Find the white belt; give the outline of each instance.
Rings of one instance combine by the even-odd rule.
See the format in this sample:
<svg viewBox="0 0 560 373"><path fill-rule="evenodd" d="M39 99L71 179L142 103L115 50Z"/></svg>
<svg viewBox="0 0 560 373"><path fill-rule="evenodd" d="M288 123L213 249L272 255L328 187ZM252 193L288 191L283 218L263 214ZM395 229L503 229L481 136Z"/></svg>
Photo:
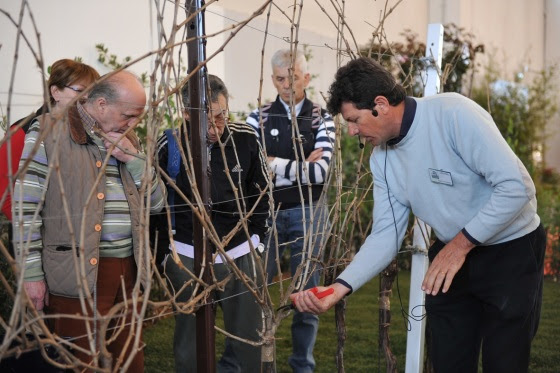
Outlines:
<svg viewBox="0 0 560 373"><path fill-rule="evenodd" d="M234 260L247 254L250 252L250 246L249 241L246 241L241 244L227 251L226 252L227 257ZM177 241L174 241L177 253L190 258L194 258L194 247L191 245ZM260 244L260 239L258 235L255 234L251 236L251 241L255 249ZM218 254L215 259L215 264L220 264L224 262L222 255ZM171 244L168 249L172 250Z"/></svg>

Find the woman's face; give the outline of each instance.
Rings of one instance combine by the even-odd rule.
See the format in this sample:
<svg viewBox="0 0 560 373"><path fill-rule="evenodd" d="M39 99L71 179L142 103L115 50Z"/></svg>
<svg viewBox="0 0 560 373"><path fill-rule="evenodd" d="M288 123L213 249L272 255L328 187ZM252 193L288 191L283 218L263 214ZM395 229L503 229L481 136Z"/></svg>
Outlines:
<svg viewBox="0 0 560 373"><path fill-rule="evenodd" d="M88 84L82 81L79 81L60 88L54 85L50 87L51 94L55 101L55 106L58 108L63 108L67 106L75 97L81 94Z"/></svg>

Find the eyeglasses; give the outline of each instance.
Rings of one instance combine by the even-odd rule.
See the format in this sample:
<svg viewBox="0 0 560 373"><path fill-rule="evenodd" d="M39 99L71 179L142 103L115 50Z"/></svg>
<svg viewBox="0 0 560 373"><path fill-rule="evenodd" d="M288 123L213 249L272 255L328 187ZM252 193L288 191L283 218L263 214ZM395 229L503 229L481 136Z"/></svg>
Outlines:
<svg viewBox="0 0 560 373"><path fill-rule="evenodd" d="M211 123L212 121L217 125L223 125L227 120L229 116L229 114L227 110L221 110L214 113L211 109L210 111L208 120L209 119Z"/></svg>
<svg viewBox="0 0 560 373"><path fill-rule="evenodd" d="M70 89L78 93L82 93L84 90L85 89L80 89L75 87L69 86L65 86L65 87Z"/></svg>

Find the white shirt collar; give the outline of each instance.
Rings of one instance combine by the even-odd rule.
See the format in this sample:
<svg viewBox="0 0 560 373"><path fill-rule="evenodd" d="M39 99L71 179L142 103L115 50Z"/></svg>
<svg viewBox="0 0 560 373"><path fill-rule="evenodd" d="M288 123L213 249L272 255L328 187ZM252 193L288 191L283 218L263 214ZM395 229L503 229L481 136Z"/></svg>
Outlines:
<svg viewBox="0 0 560 373"><path fill-rule="evenodd" d="M279 97L280 101L288 114L288 119L292 120L291 119L291 109L290 105L284 102L281 97ZM296 116L298 116L303 106L304 100L305 102L305 96L300 102L296 104L294 109L295 109Z"/></svg>

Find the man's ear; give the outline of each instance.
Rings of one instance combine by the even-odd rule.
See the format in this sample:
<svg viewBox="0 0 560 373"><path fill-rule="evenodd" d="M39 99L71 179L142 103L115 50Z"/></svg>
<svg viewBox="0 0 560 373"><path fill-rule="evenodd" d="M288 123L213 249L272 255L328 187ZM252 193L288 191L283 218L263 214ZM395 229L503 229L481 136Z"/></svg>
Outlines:
<svg viewBox="0 0 560 373"><path fill-rule="evenodd" d="M106 110L107 112L108 105L107 100L103 97L98 97L94 102L94 106L100 114L105 114Z"/></svg>
<svg viewBox="0 0 560 373"><path fill-rule="evenodd" d="M311 77L310 73L305 73L304 76L304 88L307 88L308 84L309 85Z"/></svg>
<svg viewBox="0 0 560 373"><path fill-rule="evenodd" d="M385 96L383 96L379 95L374 98L374 106L377 111L386 114L386 112L389 108L390 106L389 102Z"/></svg>

